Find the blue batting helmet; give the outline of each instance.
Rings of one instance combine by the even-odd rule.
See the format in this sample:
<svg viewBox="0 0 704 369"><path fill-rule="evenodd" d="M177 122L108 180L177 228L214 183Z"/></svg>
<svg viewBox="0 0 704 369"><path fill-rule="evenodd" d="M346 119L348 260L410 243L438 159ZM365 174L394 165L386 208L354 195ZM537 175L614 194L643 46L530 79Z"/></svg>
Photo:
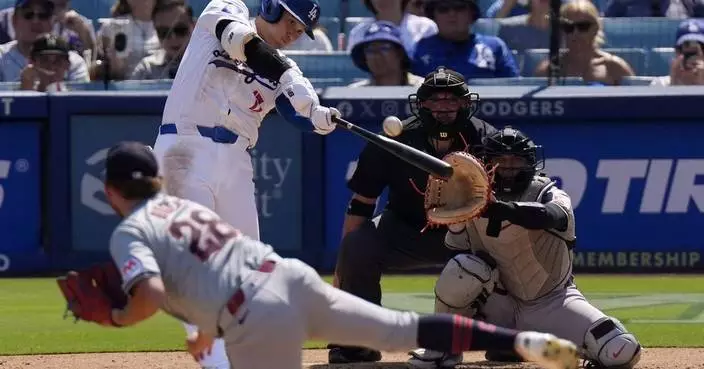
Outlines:
<svg viewBox="0 0 704 369"><path fill-rule="evenodd" d="M314 40L313 30L317 24L320 17L320 6L317 0L261 0L260 13L261 17L268 22L275 23L281 19L284 10L287 11L300 22L305 25L307 35Z"/></svg>

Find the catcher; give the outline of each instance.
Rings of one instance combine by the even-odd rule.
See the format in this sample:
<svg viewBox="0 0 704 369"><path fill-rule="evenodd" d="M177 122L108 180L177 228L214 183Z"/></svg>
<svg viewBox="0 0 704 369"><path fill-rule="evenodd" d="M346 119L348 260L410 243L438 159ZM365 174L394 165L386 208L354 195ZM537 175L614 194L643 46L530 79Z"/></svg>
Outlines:
<svg viewBox="0 0 704 369"><path fill-rule="evenodd" d="M456 252L442 247L446 229L442 227L422 231L426 222L423 195L428 177L427 173L401 160L372 144L368 144L361 152L356 169L347 185L353 194L346 211L336 269L336 287L376 304L381 304L381 291L380 282L382 274L390 270L403 270L442 267ZM441 67L427 75L415 94L409 95L409 102L414 115L405 121L403 131L395 140L440 158L452 151L465 151L475 153L484 136L495 131L494 127L474 116L479 104L479 95L470 92L463 77L452 70ZM379 351L358 347L346 347L333 344L329 352L329 363L373 362L382 359ZM388 202L380 215L374 216L377 199L388 188Z"/></svg>
<svg viewBox="0 0 704 369"><path fill-rule="evenodd" d="M578 361L575 344L549 334L534 332L522 332L498 327L457 315L444 314L421 316L415 313L390 310L365 301L333 287L321 279L314 269L298 260L280 257L271 246L245 236L207 208L191 201L160 193L162 184L156 159L149 147L136 142L124 142L110 149L106 161L106 195L111 205L124 219L116 228L110 240L110 251L121 275L92 272L73 272L58 281L73 313L80 319L114 327L135 325L152 316L160 309L181 320L199 326L198 332L186 339L187 350L197 360L210 350L216 337L223 337L231 367L254 369L284 369L301 368L302 345L306 339L334 340L342 343L368 345L391 351L405 351L421 345L438 350L450 350L457 353L497 346L550 369L576 369ZM130 296L125 300L111 300L112 292L104 291L104 287L120 285ZM113 274L116 269L112 266L105 270Z"/></svg>
<svg viewBox="0 0 704 369"><path fill-rule="evenodd" d="M484 147L485 164L489 169L489 174L475 161L466 159L464 155L452 154L445 160L453 164L456 173L465 175L445 181L432 179L426 195L429 222L449 225L445 241L447 248L464 252L449 260L435 284L435 311L480 318L492 323L517 329L542 330L574 342L583 349L582 356L588 363L586 368L632 368L640 359L641 347L636 339L617 319L607 316L587 301L575 285L572 272L573 252L575 241L575 219L569 196L547 177L536 173L544 162L538 155L538 147L523 133L509 126L487 137ZM452 367L462 361L460 356L421 348L411 352L410 364L420 368ZM495 361L521 361L507 353L487 351L487 359ZM486 186L492 182L496 198Z"/></svg>

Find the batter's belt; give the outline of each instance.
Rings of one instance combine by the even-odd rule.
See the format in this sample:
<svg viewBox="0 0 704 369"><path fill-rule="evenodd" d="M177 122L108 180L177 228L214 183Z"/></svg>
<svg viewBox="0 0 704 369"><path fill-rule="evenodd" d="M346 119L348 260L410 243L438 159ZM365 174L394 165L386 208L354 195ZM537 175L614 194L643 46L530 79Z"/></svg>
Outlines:
<svg viewBox="0 0 704 369"><path fill-rule="evenodd" d="M213 142L227 144L233 144L237 142L239 135L225 127L221 126L210 127L198 125L196 127L200 135L204 137L210 138ZM172 123L163 123L159 129L159 134L178 134L178 130L176 124Z"/></svg>

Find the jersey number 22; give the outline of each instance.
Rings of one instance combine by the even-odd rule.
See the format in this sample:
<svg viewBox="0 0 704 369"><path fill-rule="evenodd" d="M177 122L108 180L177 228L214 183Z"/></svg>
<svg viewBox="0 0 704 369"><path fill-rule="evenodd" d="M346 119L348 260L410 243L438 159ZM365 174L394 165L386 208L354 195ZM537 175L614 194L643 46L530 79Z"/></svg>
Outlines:
<svg viewBox="0 0 704 369"><path fill-rule="evenodd" d="M190 234L190 239L189 250L203 262L207 260L212 254L222 249L227 243L238 235L238 231L228 224L218 219L205 211L196 210L191 212L186 219L173 221L169 229L171 235L178 239L182 239L185 236L184 231L188 230Z"/></svg>

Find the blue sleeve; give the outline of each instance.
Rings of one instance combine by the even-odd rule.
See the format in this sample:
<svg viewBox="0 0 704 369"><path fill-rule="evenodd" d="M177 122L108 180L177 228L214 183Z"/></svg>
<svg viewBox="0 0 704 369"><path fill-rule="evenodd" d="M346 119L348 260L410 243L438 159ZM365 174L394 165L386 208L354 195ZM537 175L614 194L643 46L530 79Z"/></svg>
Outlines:
<svg viewBox="0 0 704 369"><path fill-rule="evenodd" d="M297 128L307 132L311 132L314 130L314 126L311 120L301 115L295 110L290 101L282 92L275 100L275 106L278 113L288 122L293 124Z"/></svg>
<svg viewBox="0 0 704 369"><path fill-rule="evenodd" d="M428 42L422 42L425 40L420 40L416 45L413 57L411 59L411 73L423 77L429 73L433 70L432 63L430 65L425 63L420 58L428 53L426 51L427 47L425 46Z"/></svg>
<svg viewBox="0 0 704 369"><path fill-rule="evenodd" d="M497 43L497 47L495 55L501 55L497 61L496 69L496 73L495 77L499 78L512 77L518 77L520 74L514 57L510 48L506 44L502 39L496 38Z"/></svg>

